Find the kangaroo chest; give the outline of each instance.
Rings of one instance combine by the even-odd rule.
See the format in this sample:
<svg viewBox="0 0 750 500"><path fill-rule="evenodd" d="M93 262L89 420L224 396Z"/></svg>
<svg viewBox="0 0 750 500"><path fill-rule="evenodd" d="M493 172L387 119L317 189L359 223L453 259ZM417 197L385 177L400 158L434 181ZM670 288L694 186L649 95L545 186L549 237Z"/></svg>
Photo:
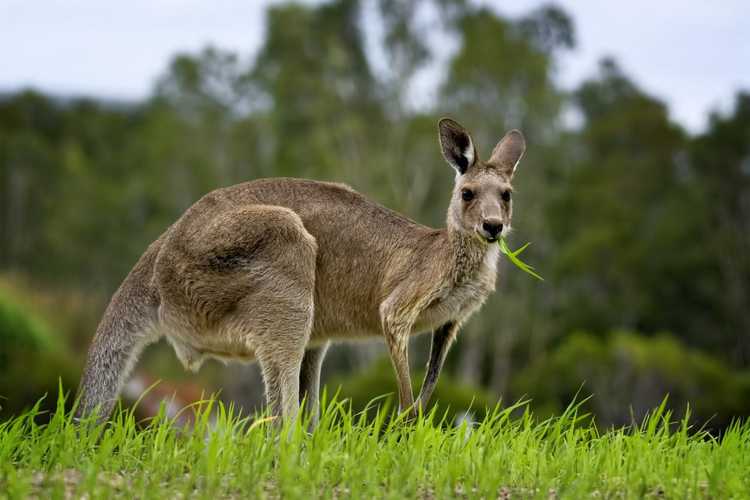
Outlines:
<svg viewBox="0 0 750 500"><path fill-rule="evenodd" d="M420 315L415 325L414 334L436 328L449 321L462 321L478 310L495 288L497 264L500 250L493 244L488 250L483 260L474 272L455 282L450 283L436 291L435 296Z"/></svg>

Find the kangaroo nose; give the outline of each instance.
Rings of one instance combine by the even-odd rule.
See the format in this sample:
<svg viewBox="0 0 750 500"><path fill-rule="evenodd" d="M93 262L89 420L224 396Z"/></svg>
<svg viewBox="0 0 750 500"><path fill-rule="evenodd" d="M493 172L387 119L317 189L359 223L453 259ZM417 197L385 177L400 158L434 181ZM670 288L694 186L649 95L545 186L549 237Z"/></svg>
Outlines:
<svg viewBox="0 0 750 500"><path fill-rule="evenodd" d="M503 224L499 222L493 221L484 221L483 224L483 228L491 237L495 238L501 232L503 228Z"/></svg>

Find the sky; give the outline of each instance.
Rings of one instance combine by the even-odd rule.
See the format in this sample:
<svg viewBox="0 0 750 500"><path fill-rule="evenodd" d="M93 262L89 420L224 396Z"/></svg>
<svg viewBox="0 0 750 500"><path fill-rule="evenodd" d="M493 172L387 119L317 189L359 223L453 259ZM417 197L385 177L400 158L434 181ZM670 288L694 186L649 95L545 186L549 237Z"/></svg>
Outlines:
<svg viewBox="0 0 750 500"><path fill-rule="evenodd" d="M178 52L196 51L208 44L250 55L256 52L264 36L264 12L267 6L279 1L179 0L129 0L125 2L106 2L90 0L0 0L0 91L10 91L29 86L58 95L84 95L121 100L137 100L149 95L157 77L163 73L171 56ZM750 0L631 0L624 2L597 0L557 0L575 21L578 47L561 61L558 78L564 88L571 88L595 73L598 60L605 55L614 56L623 68L643 89L667 102L672 118L693 132L699 132L705 127L707 112L714 109L730 110L737 89L750 89ZM505 1L475 0L512 18L548 2L542 0ZM439 79L429 74L418 83L420 96L434 96L434 82Z"/></svg>

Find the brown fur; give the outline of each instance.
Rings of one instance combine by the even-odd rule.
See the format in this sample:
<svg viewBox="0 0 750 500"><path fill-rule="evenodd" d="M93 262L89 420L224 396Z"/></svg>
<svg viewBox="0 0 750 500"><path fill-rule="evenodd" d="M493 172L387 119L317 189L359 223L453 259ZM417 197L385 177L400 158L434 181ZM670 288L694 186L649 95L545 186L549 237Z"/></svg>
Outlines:
<svg viewBox="0 0 750 500"><path fill-rule="evenodd" d="M525 147L521 133L512 130L502 139L487 162L480 161L468 132L451 120L443 119L439 124L441 146L447 161L457 170L456 183L448 210L446 229L427 228L369 200L345 185L286 178L262 179L214 191L197 202L147 250L112 298L92 343L81 385L81 414L88 414L98 407L102 417L108 415L127 374L144 345L166 335L184 366L196 370L205 358L260 362L268 401L274 414L294 418L303 397L316 412L321 363L330 340L377 336L385 337L398 379L400 408L415 410L408 366L407 341L411 334L434 330L431 357L419 404L428 402L447 352L462 322L482 305L495 286L498 252L494 240L509 229L512 211L508 194L513 173ZM467 188L474 195L470 201L464 199Z"/></svg>

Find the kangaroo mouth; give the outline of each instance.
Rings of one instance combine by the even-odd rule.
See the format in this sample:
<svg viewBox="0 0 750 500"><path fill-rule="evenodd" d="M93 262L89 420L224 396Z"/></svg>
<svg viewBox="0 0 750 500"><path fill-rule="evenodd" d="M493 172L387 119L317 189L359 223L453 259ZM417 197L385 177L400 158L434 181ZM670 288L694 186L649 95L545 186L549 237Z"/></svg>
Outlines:
<svg viewBox="0 0 750 500"><path fill-rule="evenodd" d="M478 236L481 241L488 243L496 243L501 236L501 233L493 235L484 230L480 228L475 230L475 234Z"/></svg>

